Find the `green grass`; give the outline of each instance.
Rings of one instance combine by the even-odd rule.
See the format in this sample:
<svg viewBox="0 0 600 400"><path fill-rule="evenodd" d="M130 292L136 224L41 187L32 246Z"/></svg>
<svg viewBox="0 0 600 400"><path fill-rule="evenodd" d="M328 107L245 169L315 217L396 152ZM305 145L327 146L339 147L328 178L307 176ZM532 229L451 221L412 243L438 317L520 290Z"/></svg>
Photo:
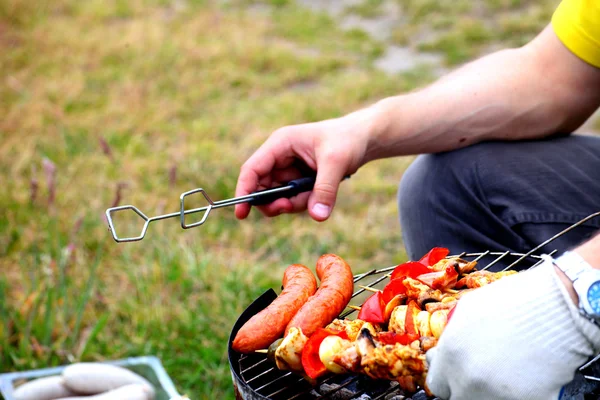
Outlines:
<svg viewBox="0 0 600 400"><path fill-rule="evenodd" d="M392 41L400 45L412 47L419 50L444 54L445 63L450 66L455 66L500 47L516 47L525 44L538 34L550 21L553 11L560 1L554 0L535 1L525 0L487 0L483 2L475 2L464 0L397 0L401 12L405 17L392 34Z"/></svg>
<svg viewBox="0 0 600 400"><path fill-rule="evenodd" d="M348 6L346 9L346 13L351 14L358 15L364 18L372 18L380 16L383 12L383 6L385 2L384 0L364 0L362 3L354 5Z"/></svg>
<svg viewBox="0 0 600 400"><path fill-rule="evenodd" d="M255 215L246 222L236 221L230 209L215 210L204 227L182 232L175 220L151 224L146 241L130 244L115 244L106 229L102 211L112 204L118 184L123 184L121 203L133 203L149 215L177 209L178 193L202 185L216 200L233 195L237 173L242 162L277 126L332 117L359 107L378 98L415 87L412 81L383 75L370 68L370 60L381 52L381 45L356 31L342 32L330 19L290 5L281 5L271 14L255 14L238 5L226 8L189 4L179 12L164 2L49 2L33 16L29 2L3 3L1 27L7 34L2 46L1 120L0 174L4 187L0 202L0 260L3 272L1 280L0 371L21 370L62 364L78 360L100 360L147 354L158 355L181 391L195 398L232 398L233 392L226 360L226 344L232 324L244 308L266 288L279 287L282 272L288 263L303 262L312 267L320 254L333 251L347 258L357 272L399 261L404 257L394 210L393 192L405 163L383 175L375 164L344 185L338 210L324 228L305 216L288 216L269 221ZM46 158L56 165L56 201L48 205L48 188L42 160ZM358 190L375 178L377 191ZM294 90L296 84L311 82L310 90ZM367 221L359 229L347 230L359 220ZM30 187L35 180L38 188L33 200ZM141 220L125 219L139 229ZM172 167L176 172L174 180L168 177Z"/></svg>
<svg viewBox="0 0 600 400"><path fill-rule="evenodd" d="M148 215L178 210L178 193L201 186L216 200L232 196L239 167L273 130L284 125L339 116L385 96L412 89L432 79L428 70L388 77L371 66L386 46L358 30L342 31L331 18L308 11L288 1L265 1L273 9L262 13L247 0L219 6L209 1L123 0L51 1L6 0L0 3L0 116L0 181L4 184L0 204L0 371L39 368L82 360L101 360L148 354L159 356L181 392L195 399L233 398L233 391L226 359L226 343L232 324L244 308L266 288L278 288L283 270L290 263L303 262L312 268L319 255L332 251L346 258L356 273L405 260L396 213L395 190L409 158L382 161L368 165L343 185L335 212L329 221L320 225L304 215L264 219L255 214L245 221L236 221L230 209L214 210L204 227L182 231L175 220L152 223L144 242L117 245L108 234L102 212L115 200L117 186L122 186L120 204L134 204ZM538 25L505 20L503 36L473 15L468 3L413 0L406 2L415 34L432 22L452 33L441 52L456 51L455 62L471 57L488 42L505 40L506 32L520 31L524 38ZM49 190L44 158L56 165L55 201L49 202ZM512 1L495 5L507 13L523 4ZM470 14L457 19L449 13L444 23L440 18L450 9ZM123 219L133 231L141 227L139 218Z"/></svg>

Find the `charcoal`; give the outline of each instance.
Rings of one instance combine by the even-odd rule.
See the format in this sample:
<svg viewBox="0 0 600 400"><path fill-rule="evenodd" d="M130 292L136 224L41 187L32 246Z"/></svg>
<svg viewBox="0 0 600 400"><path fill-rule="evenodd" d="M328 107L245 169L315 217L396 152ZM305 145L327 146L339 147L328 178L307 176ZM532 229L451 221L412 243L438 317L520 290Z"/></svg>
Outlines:
<svg viewBox="0 0 600 400"><path fill-rule="evenodd" d="M330 393L331 392L339 388L340 385L336 384L331 384L323 383L320 387L320 391L324 394Z"/></svg>
<svg viewBox="0 0 600 400"><path fill-rule="evenodd" d="M372 400L372 396L371 398L370 396L366 394L363 394L359 397L355 399L358 400Z"/></svg>
<svg viewBox="0 0 600 400"><path fill-rule="evenodd" d="M405 400L406 398L405 396L396 394L391 394L387 396L386 395L385 400Z"/></svg>
<svg viewBox="0 0 600 400"><path fill-rule="evenodd" d="M421 390L413 395L411 399L414 400L428 400L428 397L425 391L423 390Z"/></svg>
<svg viewBox="0 0 600 400"><path fill-rule="evenodd" d="M328 399L335 400L345 400L352 399L355 393L347 388L343 388L339 389L340 385L334 383L330 384L325 383L320 386L320 390L323 395L334 392Z"/></svg>

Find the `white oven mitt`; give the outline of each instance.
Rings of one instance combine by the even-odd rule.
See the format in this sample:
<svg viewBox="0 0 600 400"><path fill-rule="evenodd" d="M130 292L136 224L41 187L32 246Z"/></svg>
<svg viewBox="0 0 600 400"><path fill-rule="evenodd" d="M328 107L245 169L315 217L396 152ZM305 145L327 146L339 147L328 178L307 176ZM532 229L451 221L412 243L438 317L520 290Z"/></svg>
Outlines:
<svg viewBox="0 0 600 400"><path fill-rule="evenodd" d="M459 302L436 347L427 352L429 367L427 384L432 392L441 398L454 400L467 399L559 399L562 387L573 379L575 370L600 350L600 329L578 313L577 309L549 260L529 271L504 278L464 296Z"/></svg>

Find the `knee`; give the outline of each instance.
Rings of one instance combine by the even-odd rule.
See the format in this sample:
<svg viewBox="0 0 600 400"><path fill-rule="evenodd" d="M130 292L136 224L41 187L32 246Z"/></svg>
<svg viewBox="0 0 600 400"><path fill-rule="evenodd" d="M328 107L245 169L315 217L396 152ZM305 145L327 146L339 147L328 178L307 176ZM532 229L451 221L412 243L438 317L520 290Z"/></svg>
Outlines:
<svg viewBox="0 0 600 400"><path fill-rule="evenodd" d="M429 180L438 178L434 172L436 162L431 155L420 155L414 160L403 174L400 183L398 190L398 204L400 215L403 216L418 207L421 202L417 201L427 195L427 187L423 183Z"/></svg>
<svg viewBox="0 0 600 400"><path fill-rule="evenodd" d="M402 177L398 191L398 207L401 215L409 215L425 208L433 208L438 209L447 203L446 199L459 197L456 191L472 188L476 181L476 162L472 147L451 152L418 156L405 172Z"/></svg>

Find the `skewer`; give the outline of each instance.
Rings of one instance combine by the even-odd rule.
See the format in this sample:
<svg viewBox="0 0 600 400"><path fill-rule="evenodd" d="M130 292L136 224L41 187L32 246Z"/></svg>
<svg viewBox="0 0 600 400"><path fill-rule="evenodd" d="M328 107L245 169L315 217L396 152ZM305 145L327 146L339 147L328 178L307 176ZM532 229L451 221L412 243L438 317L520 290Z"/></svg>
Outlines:
<svg viewBox="0 0 600 400"><path fill-rule="evenodd" d="M254 351L256 352L254 353L259 353L266 354L268 353L268 349L259 349Z"/></svg>
<svg viewBox="0 0 600 400"><path fill-rule="evenodd" d="M365 290L370 291L374 293L381 292L381 290L374 288L368 286L358 285L358 287Z"/></svg>
<svg viewBox="0 0 600 400"><path fill-rule="evenodd" d="M348 305L347 307L354 310L359 311L361 310L361 307L359 306L352 305Z"/></svg>

